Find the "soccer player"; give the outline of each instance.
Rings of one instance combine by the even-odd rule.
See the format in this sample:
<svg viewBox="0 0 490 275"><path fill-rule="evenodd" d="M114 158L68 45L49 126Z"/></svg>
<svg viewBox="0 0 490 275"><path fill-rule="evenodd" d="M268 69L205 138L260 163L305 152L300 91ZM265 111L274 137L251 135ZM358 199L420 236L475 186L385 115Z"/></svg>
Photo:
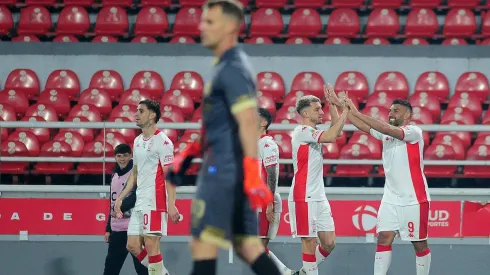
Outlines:
<svg viewBox="0 0 490 275"><path fill-rule="evenodd" d="M167 234L167 216L176 224L179 219L179 213L175 205L176 192L175 187L165 182L163 171L164 167L171 164L173 160L173 143L165 134L155 127L161 116L160 103L150 100L144 100L139 103L135 116L137 125L142 129L142 133L134 140L134 165L133 170L127 182L127 186L118 198L116 204L116 210L120 218L122 214L120 208L122 199L137 185L136 196L136 203L129 222L127 248L134 255L148 268L149 275L165 275L169 274L163 263L160 247L160 237Z"/></svg>
<svg viewBox="0 0 490 275"><path fill-rule="evenodd" d="M197 181L197 192L192 204L191 232L193 237L191 244L191 250L193 261L192 275L216 275L216 260L219 247L230 248L232 244L240 258L250 265L253 271L259 275L281 275L279 269L265 252L264 247L257 235L257 210L266 208L268 204L273 202L273 195L261 178L258 156L257 112L255 76L247 57L238 44L238 38L240 27L244 20L243 6L236 0L208 0L204 6L199 28L201 33L201 44L211 50L218 59L211 73L211 82L206 85L203 97L203 132L201 136L202 144L198 142L190 144L184 151L177 155L168 173L168 179L176 185L180 185L185 171L194 156L203 150L203 160Z"/></svg>
<svg viewBox="0 0 490 275"><path fill-rule="evenodd" d="M427 243L428 233L428 221L430 197L426 180L424 173L423 156L424 141L422 131L419 127L409 124L412 114L412 106L408 101L397 99L391 105L389 116L389 123L383 122L370 117L359 112L350 100L345 100L351 111L348 119L360 130L370 134L377 139L383 141L383 165L386 179L384 189L384 193L378 213L377 232L378 236L374 267L374 275L386 275L391 262L392 252L392 243L398 231L402 240L411 241L414 247L416 255L416 275L428 275L431 261L431 254Z"/></svg>
<svg viewBox="0 0 490 275"><path fill-rule="evenodd" d="M261 210L259 213L259 235L265 248L266 252L279 268L284 275L291 275L291 270L284 265L268 248L269 241L275 238L277 234L280 222L282 209L282 200L280 195L276 190L278 185L279 173L279 148L271 136L267 135L267 130L272 122L272 117L269 111L263 108L259 108L259 135L260 137L258 145L259 149L259 158L262 167L261 172L261 176L266 179L267 184L269 188L274 195L274 202L269 204L266 209L266 211Z"/></svg>
<svg viewBox="0 0 490 275"><path fill-rule="evenodd" d="M106 232L104 238L105 242L108 243L108 252L105 260L104 275L119 275L128 253L126 248L127 238L127 232L129 221L130 211L134 206L136 197L134 192L124 199L121 206L121 210L124 214L123 219L113 219L112 216L115 216L114 205L118 196L125 186L126 182L130 175L133 167L132 150L128 144L120 144L115 147L114 152L116 161L116 165L114 173L112 177L110 189L111 203L110 213L106 227ZM143 266L135 256L131 254L137 275L147 275L148 271L147 267Z"/></svg>
<svg viewBox="0 0 490 275"><path fill-rule="evenodd" d="M303 268L294 274L318 275L318 265L326 259L335 247L335 228L330 206L324 190L323 173L323 161L322 144L333 142L340 136L349 111L344 105L342 113L339 117L335 103L340 104L331 86L325 88L325 96L329 105L329 112L332 118L331 126L327 131L317 130L317 125L322 123L323 115L321 100L311 95L302 97L296 104L296 111L302 116L302 124L294 129L292 136L292 141L294 176L288 199L289 213L292 237L301 237ZM317 246L317 237L321 242Z"/></svg>

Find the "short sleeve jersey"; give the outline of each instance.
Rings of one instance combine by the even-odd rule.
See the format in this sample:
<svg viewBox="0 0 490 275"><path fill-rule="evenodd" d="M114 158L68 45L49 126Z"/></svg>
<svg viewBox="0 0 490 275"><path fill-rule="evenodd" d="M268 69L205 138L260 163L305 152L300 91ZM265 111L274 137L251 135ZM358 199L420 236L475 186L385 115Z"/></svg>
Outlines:
<svg viewBox="0 0 490 275"><path fill-rule="evenodd" d="M323 158L322 145L319 140L324 131L316 129L310 126L302 125L295 128L292 135L292 150L293 160L294 176L288 199L290 201L302 202L327 200L324 190L323 173Z"/></svg>
<svg viewBox="0 0 490 275"><path fill-rule="evenodd" d="M174 147L172 141L161 131L157 130L153 136L145 140L142 133L134 140L134 153L133 160L134 164L137 168L137 185L135 210L147 209L167 212L167 192L163 172L163 166L170 165L173 161L174 153L173 155Z"/></svg>
<svg viewBox="0 0 490 275"><path fill-rule="evenodd" d="M207 170L211 165L220 167L217 171L227 171L231 172L241 166L243 155L239 132L238 123L235 118L234 114L248 108L257 106L256 99L256 88L255 75L252 71L251 66L245 53L237 46L226 51L221 57L214 67L211 74L210 81L205 85L202 108L203 112L203 142L206 146L208 150L205 150L201 172Z"/></svg>
<svg viewBox="0 0 490 275"><path fill-rule="evenodd" d="M383 145L383 151L382 155L384 172L386 177L384 189L383 201L396 205L411 205L418 204L430 201L430 196L428 190L427 182L424 174L423 155L424 141L422 131L419 127L412 125L406 125L401 127L404 134L402 140L383 134L373 129L370 130L370 134L377 139L382 141Z"/></svg>

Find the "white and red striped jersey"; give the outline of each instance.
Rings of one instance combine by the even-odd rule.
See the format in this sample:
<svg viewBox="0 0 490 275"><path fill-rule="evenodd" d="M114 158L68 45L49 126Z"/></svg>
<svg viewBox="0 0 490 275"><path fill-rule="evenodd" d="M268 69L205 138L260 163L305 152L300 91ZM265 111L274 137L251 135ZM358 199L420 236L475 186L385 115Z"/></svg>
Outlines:
<svg viewBox="0 0 490 275"><path fill-rule="evenodd" d="M137 185L135 210L149 209L167 212L167 193L163 170L163 166L169 165L173 162L174 154L173 155L174 147L172 141L161 131L157 130L152 137L145 139L141 133L134 141L133 158L134 165L137 167Z"/></svg>
<svg viewBox="0 0 490 275"><path fill-rule="evenodd" d="M418 204L430 201L427 183L424 173L423 155L424 141L422 131L419 127L412 125L406 125L401 127L404 135L402 140L383 134L373 129L370 130L370 134L377 139L383 141L383 151L382 155L385 178L384 194L382 200L393 205L411 205Z"/></svg>
<svg viewBox="0 0 490 275"><path fill-rule="evenodd" d="M292 135L292 152L293 158L294 176L288 199L290 201L302 202L327 200L324 190L323 173L323 156L322 149L323 147L319 140L324 131L313 128L313 127L302 125L295 128Z"/></svg>
<svg viewBox="0 0 490 275"><path fill-rule="evenodd" d="M274 212L278 213L282 211L282 203L280 195L277 191L277 187L279 176L279 149L277 145L272 137L267 135L263 135L259 140L258 144L259 152L258 156L261 163L261 176L267 184L267 173L266 168L270 167L275 166L276 174L276 180L275 178L276 186L276 192L274 195Z"/></svg>

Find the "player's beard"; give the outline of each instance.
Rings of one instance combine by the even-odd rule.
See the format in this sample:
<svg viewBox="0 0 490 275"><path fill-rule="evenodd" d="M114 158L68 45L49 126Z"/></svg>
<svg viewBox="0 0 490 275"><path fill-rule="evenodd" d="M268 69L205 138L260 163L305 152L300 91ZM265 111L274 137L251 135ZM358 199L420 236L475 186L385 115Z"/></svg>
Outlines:
<svg viewBox="0 0 490 275"><path fill-rule="evenodd" d="M397 126L397 127L401 125L402 125L402 121L399 120L401 119L397 119L396 118L392 119L389 119L389 124L393 126Z"/></svg>

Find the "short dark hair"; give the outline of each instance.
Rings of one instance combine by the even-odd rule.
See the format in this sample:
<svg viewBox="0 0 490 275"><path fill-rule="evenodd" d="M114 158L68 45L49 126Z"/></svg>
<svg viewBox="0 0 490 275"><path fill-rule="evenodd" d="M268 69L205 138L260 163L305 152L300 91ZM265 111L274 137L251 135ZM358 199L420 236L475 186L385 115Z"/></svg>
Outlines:
<svg viewBox="0 0 490 275"><path fill-rule="evenodd" d="M316 102L320 102L321 104L321 100L317 97L312 95L307 95L302 97L297 101L296 106L296 110L299 114L307 107L311 106L311 103Z"/></svg>
<svg viewBox="0 0 490 275"><path fill-rule="evenodd" d="M239 1L233 0L208 0L204 5L203 9L208 9L217 6L221 7L223 14L230 16L234 18L238 21L239 25L243 22L244 22L245 16L243 8L243 6Z"/></svg>
<svg viewBox="0 0 490 275"><path fill-rule="evenodd" d="M129 154L133 153L131 147L127 144L118 144L114 149L114 155L130 153Z"/></svg>
<svg viewBox="0 0 490 275"><path fill-rule="evenodd" d="M272 116L270 112L267 109L263 108L259 108L259 116L266 120L267 124L265 128L267 130L271 124L272 122Z"/></svg>
<svg viewBox="0 0 490 275"><path fill-rule="evenodd" d="M160 105L159 102L148 99L146 99L141 101L140 100L139 104L144 104L148 109L156 114L155 121L155 123L158 123L159 119L160 119L161 115Z"/></svg>
<svg viewBox="0 0 490 275"><path fill-rule="evenodd" d="M404 106L408 109L410 113L413 113L413 111L411 103L409 101L400 99L395 99L392 103L392 105L396 104Z"/></svg>

